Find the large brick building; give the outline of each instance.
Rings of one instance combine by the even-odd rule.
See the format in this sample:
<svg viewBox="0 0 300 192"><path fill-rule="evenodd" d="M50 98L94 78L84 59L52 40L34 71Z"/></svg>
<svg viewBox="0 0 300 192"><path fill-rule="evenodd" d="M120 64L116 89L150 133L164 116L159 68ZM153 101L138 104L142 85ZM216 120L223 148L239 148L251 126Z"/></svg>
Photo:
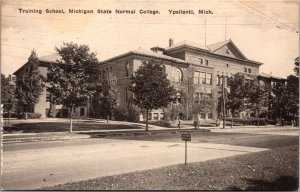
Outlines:
<svg viewBox="0 0 300 192"><path fill-rule="evenodd" d="M262 63L247 59L243 54L231 40L224 41L209 45L206 47L192 42L184 41L177 44L173 44L173 39L169 39L169 46L166 48L154 47L149 50L139 49L125 53L103 61L100 65L100 73L103 77L108 73L116 74L118 80L118 84L120 88L120 105L126 105L132 95L128 90L128 86L130 83L130 77L139 67L143 61L153 60L164 65L169 79L177 91L178 103L182 102L182 94L188 94L188 97L196 99L206 94L211 94L218 89L221 84L221 79L224 75L226 83L226 77L230 77L234 74L239 73L245 74L246 79L252 79L259 75L259 68ZM154 110L149 113L150 120L160 120L164 115L162 110ZM192 105L193 101L186 97L184 105ZM211 118L213 114L201 114L201 118Z"/></svg>
<svg viewBox="0 0 300 192"><path fill-rule="evenodd" d="M158 47L154 47L149 50L139 49L122 54L116 56L103 61L99 65L99 74L100 78L104 78L109 73L115 74L118 80L120 98L119 102L120 106L126 106L132 96L128 89L130 82L130 78L143 62L153 60L160 63L165 66L166 72L172 84L177 91L177 99L174 104L183 103L182 94L188 95L189 99L185 99L185 105L194 105L191 99L196 99L206 94L211 94L221 86L221 77L229 77L236 73L240 73L244 74L246 78L251 79L256 78L259 74L259 68L262 63L248 59L245 56L237 47L232 40L228 40L209 45L207 47L191 42L185 41L175 44L173 43L173 39L169 39L169 46L165 48ZM46 117L47 111L50 107L47 90L45 88L38 103L34 107L33 111L42 114L42 117ZM61 58L56 55L48 55L50 56L40 57L40 71L42 75L46 76L47 71L47 67L50 63L54 63ZM90 103L76 108L76 115L84 117L89 116L91 108ZM150 112L150 120L160 120L164 115L162 110L154 110ZM68 116L68 109L60 105L61 110L59 114L62 118ZM14 73L18 77L19 72L26 68L26 63ZM213 114L202 114L202 118L211 118Z"/></svg>

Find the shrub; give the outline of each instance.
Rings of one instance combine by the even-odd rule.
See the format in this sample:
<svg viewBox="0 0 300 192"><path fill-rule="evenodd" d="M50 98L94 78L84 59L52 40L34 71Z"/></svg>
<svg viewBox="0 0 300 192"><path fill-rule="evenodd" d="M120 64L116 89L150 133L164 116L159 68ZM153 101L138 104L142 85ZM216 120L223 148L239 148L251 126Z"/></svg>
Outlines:
<svg viewBox="0 0 300 192"><path fill-rule="evenodd" d="M118 107L114 112L114 116L115 120L122 121L123 121L127 120L127 116L128 112L126 108L124 108Z"/></svg>
<svg viewBox="0 0 300 192"><path fill-rule="evenodd" d="M264 118L258 118L255 117L251 118L226 118L227 121L229 121L233 120L233 122L238 123L244 124L247 125L257 125L259 122L259 125L266 125L266 119Z"/></svg>
<svg viewBox="0 0 300 192"><path fill-rule="evenodd" d="M168 121L162 120L158 120L160 121L149 121L148 123L152 125L164 127L171 127L171 125ZM145 121L142 122L145 123Z"/></svg>
<svg viewBox="0 0 300 192"><path fill-rule="evenodd" d="M131 104L129 104L126 108L124 107L118 107L115 111L115 119L121 121L138 122L139 122L139 116L141 112L140 108L135 105Z"/></svg>
<svg viewBox="0 0 300 192"><path fill-rule="evenodd" d="M52 118L54 118L58 116L59 110L57 109L56 108L54 104L51 104L50 109L47 115Z"/></svg>
<svg viewBox="0 0 300 192"><path fill-rule="evenodd" d="M18 115L15 113L11 113L10 118L18 118ZM3 116L3 118L9 118L9 114L8 113L4 113Z"/></svg>
<svg viewBox="0 0 300 192"><path fill-rule="evenodd" d="M131 104L130 103L127 107L128 112L127 119L128 121L133 122L139 122L139 116L141 112L140 108L138 106Z"/></svg>
<svg viewBox="0 0 300 192"><path fill-rule="evenodd" d="M41 118L42 115L39 113L27 113L27 119L37 119ZM26 117L26 113L21 113L23 114L20 114L19 118L21 119L25 119Z"/></svg>

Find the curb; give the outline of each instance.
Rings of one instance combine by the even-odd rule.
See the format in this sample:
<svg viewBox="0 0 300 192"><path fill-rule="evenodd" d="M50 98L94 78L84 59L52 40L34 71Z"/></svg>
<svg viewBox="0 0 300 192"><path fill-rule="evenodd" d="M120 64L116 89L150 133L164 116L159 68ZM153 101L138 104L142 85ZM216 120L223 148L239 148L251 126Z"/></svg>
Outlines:
<svg viewBox="0 0 300 192"><path fill-rule="evenodd" d="M120 136L132 136L145 135L166 134L174 134L184 132L210 132L210 130L206 129L201 129L197 130L193 129L174 129L172 130L151 130L147 131L143 130L136 131L123 131L125 130L117 131L108 131L102 132L104 131L92 132L78 132L61 136L59 135L49 135L52 133L46 133L43 135L36 135L32 134L28 135L20 135L22 134L14 135L5 135L3 139L3 144L24 143L32 142L53 141L68 140L79 139L100 138L108 138ZM63 134L67 134L65 133L60 133ZM22 136L23 137L18 137L18 136Z"/></svg>

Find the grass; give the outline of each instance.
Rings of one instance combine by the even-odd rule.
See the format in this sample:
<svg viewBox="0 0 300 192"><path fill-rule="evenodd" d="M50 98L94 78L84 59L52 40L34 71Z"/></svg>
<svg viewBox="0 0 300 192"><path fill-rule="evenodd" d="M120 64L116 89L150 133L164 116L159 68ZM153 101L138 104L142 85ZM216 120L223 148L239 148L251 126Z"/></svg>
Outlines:
<svg viewBox="0 0 300 192"><path fill-rule="evenodd" d="M134 172L120 175L110 176L84 181L59 185L51 187L43 188L43 190L251 190L294 190L298 189L298 179L299 175L298 168L299 161L298 152L299 148L297 144L292 146L280 147L271 150L243 155L196 163L191 163L186 166L180 164L151 170Z"/></svg>
<svg viewBox="0 0 300 192"><path fill-rule="evenodd" d="M16 123L12 123L10 126L4 127L4 133L33 133L54 132L64 132L69 131L69 122L32 122ZM139 125L132 125L112 124L113 123L107 124L105 123L88 121L80 122L74 121L73 126L73 131L81 131L100 130L104 130L125 129L143 129L145 128Z"/></svg>

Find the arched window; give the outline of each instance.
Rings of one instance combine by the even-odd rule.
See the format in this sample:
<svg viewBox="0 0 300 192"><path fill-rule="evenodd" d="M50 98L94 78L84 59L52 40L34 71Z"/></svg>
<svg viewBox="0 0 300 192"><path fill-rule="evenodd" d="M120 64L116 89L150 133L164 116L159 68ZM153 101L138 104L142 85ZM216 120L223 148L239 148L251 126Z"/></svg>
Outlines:
<svg viewBox="0 0 300 192"><path fill-rule="evenodd" d="M182 71L178 68L174 67L172 71L172 81L175 82L182 82Z"/></svg>

